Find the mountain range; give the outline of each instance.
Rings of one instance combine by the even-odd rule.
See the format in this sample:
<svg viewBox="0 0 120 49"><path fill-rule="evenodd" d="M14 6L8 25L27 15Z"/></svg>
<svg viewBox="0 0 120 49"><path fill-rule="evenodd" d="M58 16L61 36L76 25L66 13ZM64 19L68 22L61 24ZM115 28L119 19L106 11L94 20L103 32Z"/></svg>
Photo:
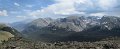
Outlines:
<svg viewBox="0 0 120 49"><path fill-rule="evenodd" d="M120 33L120 24L119 26L120 22L120 18L115 16L105 16L101 17L95 16L68 16L70 17L56 19L48 18L42 18L36 19L32 21L25 24L24 25L23 30L20 31L27 38L38 40L45 41L77 41L75 40L80 41L92 41L101 40L101 39L113 36L118 36L120 35L119 31ZM18 25L14 25L16 26L20 26L22 24L16 24Z"/></svg>

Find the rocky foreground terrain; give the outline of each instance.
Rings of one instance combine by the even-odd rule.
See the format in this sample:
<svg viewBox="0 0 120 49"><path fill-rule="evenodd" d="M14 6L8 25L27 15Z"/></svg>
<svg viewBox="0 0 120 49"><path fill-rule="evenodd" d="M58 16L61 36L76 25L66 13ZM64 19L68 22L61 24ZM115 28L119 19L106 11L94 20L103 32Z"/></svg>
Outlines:
<svg viewBox="0 0 120 49"><path fill-rule="evenodd" d="M48 43L46 42L35 41L27 40L21 37L13 37L15 38L11 38L7 41L1 41L4 42L0 44L0 49L120 49L120 44L119 40L114 40L116 39L112 40L114 39L110 40L104 40L96 42L79 42L75 41L61 42Z"/></svg>

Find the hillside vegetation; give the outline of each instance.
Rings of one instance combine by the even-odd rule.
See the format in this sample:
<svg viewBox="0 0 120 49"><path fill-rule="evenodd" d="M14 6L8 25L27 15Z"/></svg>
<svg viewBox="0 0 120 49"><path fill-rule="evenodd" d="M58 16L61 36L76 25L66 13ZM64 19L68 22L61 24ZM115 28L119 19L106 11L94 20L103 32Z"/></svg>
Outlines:
<svg viewBox="0 0 120 49"><path fill-rule="evenodd" d="M6 41L10 38L15 36L9 32L4 31L0 31L0 44L2 40L3 42L4 40Z"/></svg>
<svg viewBox="0 0 120 49"><path fill-rule="evenodd" d="M98 41L94 42L79 42L75 41L61 42L56 42L52 43L37 41L28 40L21 38L12 38L7 41L5 41L1 44L0 45L0 49L120 49L120 42L115 41L118 39L111 38L113 39L111 40L107 39L107 40Z"/></svg>
<svg viewBox="0 0 120 49"><path fill-rule="evenodd" d="M21 36L21 34L16 30L12 28L7 26L8 25L2 24L0 24L0 44L2 41L6 41L10 38L16 36Z"/></svg>

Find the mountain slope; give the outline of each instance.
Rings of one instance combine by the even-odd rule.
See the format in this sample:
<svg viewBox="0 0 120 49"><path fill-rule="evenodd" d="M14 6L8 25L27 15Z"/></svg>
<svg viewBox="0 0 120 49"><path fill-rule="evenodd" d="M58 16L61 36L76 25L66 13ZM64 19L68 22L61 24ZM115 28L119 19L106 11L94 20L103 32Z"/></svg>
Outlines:
<svg viewBox="0 0 120 49"><path fill-rule="evenodd" d="M0 44L1 42L2 41L7 40L12 37L14 37L14 35L9 32L4 31L0 31Z"/></svg>
<svg viewBox="0 0 120 49"><path fill-rule="evenodd" d="M33 19L28 19L18 22L16 22L9 24L9 26L14 28L20 32L24 30L28 23L31 23L29 22L33 21Z"/></svg>
<svg viewBox="0 0 120 49"><path fill-rule="evenodd" d="M27 33L36 32L40 31L38 30L40 29L47 26L52 22L55 21L53 19L49 18L41 18L34 20L27 24L25 28L22 32L26 34Z"/></svg>
<svg viewBox="0 0 120 49"><path fill-rule="evenodd" d="M103 18L102 16L101 23L100 21L101 27L102 29L106 29L110 30L114 28L120 28L120 24L119 26L120 22L120 18L119 17L111 16L104 16Z"/></svg>
<svg viewBox="0 0 120 49"><path fill-rule="evenodd" d="M8 25L2 24L0 24L0 43L2 39L2 41L7 40L12 37L22 37L22 34L21 34L16 30L12 28L7 26Z"/></svg>
<svg viewBox="0 0 120 49"><path fill-rule="evenodd" d="M119 28L120 20L119 22L120 18L119 17L111 16L104 16L101 18L93 16L86 17L84 16L79 17L75 16L71 16L69 17L57 19L49 23L45 23L48 21L44 21L46 20L39 18L41 19L37 19L37 22L35 19L33 22L29 23L28 27L24 30L23 31L22 33L24 33L26 37L27 36L29 38L38 40L49 41L93 41L100 40L104 38L106 38L110 36L118 36L119 38L120 32L119 34L120 26ZM108 26L107 28L105 27Z"/></svg>

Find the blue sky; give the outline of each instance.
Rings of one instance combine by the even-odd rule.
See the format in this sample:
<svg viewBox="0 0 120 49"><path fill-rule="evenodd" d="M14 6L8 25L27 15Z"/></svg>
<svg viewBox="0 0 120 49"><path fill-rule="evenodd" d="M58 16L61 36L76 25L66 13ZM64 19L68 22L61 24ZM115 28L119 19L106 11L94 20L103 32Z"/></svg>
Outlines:
<svg viewBox="0 0 120 49"><path fill-rule="evenodd" d="M56 18L65 17L69 15L69 16L72 15L79 15L94 16L100 16L100 17L104 15L107 15L120 16L120 0L0 0L0 22L8 23L20 21L27 19L32 19L43 18L47 17Z"/></svg>

